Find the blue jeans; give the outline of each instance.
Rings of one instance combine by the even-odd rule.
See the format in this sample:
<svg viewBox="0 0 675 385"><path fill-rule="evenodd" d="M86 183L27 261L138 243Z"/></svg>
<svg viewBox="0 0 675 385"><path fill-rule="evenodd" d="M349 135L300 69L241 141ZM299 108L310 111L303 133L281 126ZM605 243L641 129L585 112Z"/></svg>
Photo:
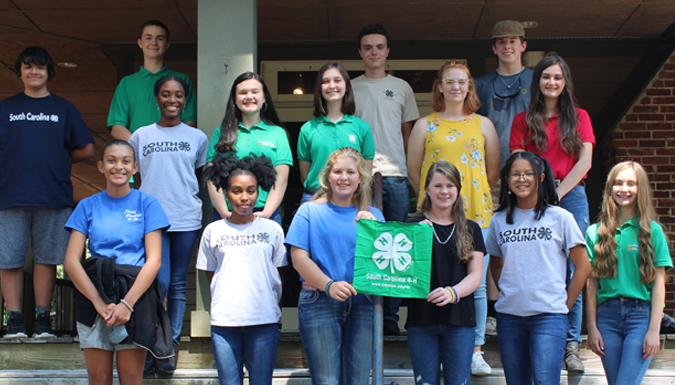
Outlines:
<svg viewBox="0 0 675 385"><path fill-rule="evenodd" d="M585 190L585 186L576 186L565 195L560 202L560 206L569 212L572 213L580 229L583 236L585 236L586 231L589 226L589 208ZM567 336L567 341L574 341L581 343L582 307L582 293L580 293L574 304L568 313L568 317L570 325L570 329ZM567 286L570 283L574 272L574 267L569 257L567 260Z"/></svg>
<svg viewBox="0 0 675 385"><path fill-rule="evenodd" d="M282 220L279 207L277 208L269 219L274 221L278 223L281 227L282 225ZM218 220L223 219L215 208L213 210L212 222L214 222ZM256 208L255 207L254 212L260 212L264 210L261 206L260 208Z"/></svg>
<svg viewBox="0 0 675 385"><path fill-rule="evenodd" d="M182 329L184 315L186 304L186 294L187 276L193 249L199 234L199 230L187 231L167 232L162 235L162 265L157 276L163 291L167 297L167 311L171 325L173 344L175 347L179 344L178 340Z"/></svg>
<svg viewBox="0 0 675 385"><path fill-rule="evenodd" d="M474 334L474 328L443 325L421 325L407 328L409 350L414 372L415 384L420 385L440 385L439 369L441 364L443 365L443 377L445 385L457 385L468 384L471 373L471 365L473 352Z"/></svg>
<svg viewBox="0 0 675 385"><path fill-rule="evenodd" d="M601 334L604 344L604 356L602 360L608 383L612 385L619 384L626 385L633 384L637 385L641 383L650 363L651 359L643 359L643 341L648 330L651 318L651 303L635 299L610 298L597 306L597 326Z"/></svg>
<svg viewBox="0 0 675 385"><path fill-rule="evenodd" d="M557 314L545 313L527 317L515 316L497 312L497 326L499 346L507 384L516 384L520 385L533 383L543 385L559 385L567 332L569 326L566 314Z"/></svg>
<svg viewBox="0 0 675 385"><path fill-rule="evenodd" d="M382 212L386 221L392 221L405 222L408 217L410 201L408 186L406 177L383 177L382 188L382 200L383 208ZM390 320L398 323L399 317L398 313L401 301L401 298L389 297L384 297L383 306L383 316L385 320Z"/></svg>
<svg viewBox="0 0 675 385"><path fill-rule="evenodd" d="M229 327L211 326L212 344L220 385L243 385L243 360L245 355L249 377L249 385L272 385L274 366L279 338L278 323L270 324L236 327Z"/></svg>
<svg viewBox="0 0 675 385"><path fill-rule="evenodd" d="M359 385L368 384L372 362L373 308L370 296L363 294L351 297L344 302L340 302L331 298L323 292L302 289L298 301L299 326L304 348L306 353L313 385Z"/></svg>
<svg viewBox="0 0 675 385"><path fill-rule="evenodd" d="M474 293L475 315L476 324L475 331L475 340L474 342L475 346L481 346L485 344L485 330L487 318L487 308L488 302L487 298L486 281L487 274L489 263L489 254L485 254L481 283ZM481 229L483 240L487 239L488 228Z"/></svg>

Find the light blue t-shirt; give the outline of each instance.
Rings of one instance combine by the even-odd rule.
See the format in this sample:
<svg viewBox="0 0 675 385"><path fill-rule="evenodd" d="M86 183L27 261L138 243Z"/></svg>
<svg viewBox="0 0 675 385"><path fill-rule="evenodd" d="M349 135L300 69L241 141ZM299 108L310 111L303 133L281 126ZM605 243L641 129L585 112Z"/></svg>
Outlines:
<svg viewBox="0 0 675 385"><path fill-rule="evenodd" d="M336 281L353 281L354 269L354 260L357 225L356 217L359 209L355 206L343 207L328 203L307 202L298 209L289 228L285 242L288 246L294 246L309 252L312 259L325 275ZM382 212L370 206L370 211L378 221L385 221Z"/></svg>
<svg viewBox="0 0 675 385"><path fill-rule="evenodd" d="M197 230L201 228L202 210L202 202L199 197L199 183L195 171L205 165L208 146L208 140L206 134L200 130L182 123L172 127L164 127L154 124L140 128L133 133L129 140L136 153L139 165L139 171L141 175L141 183L140 190L158 199L171 223L171 232Z"/></svg>
<svg viewBox="0 0 675 385"><path fill-rule="evenodd" d="M109 196L105 190L81 201L75 209L64 227L67 231L77 230L89 238L88 246L92 256L105 257L116 257L116 264L125 264L139 266L143 266L145 262L145 251L144 238L146 234L159 229L166 231L170 225L169 221L157 199L136 189L132 189L130 193L120 199Z"/></svg>
<svg viewBox="0 0 675 385"><path fill-rule="evenodd" d="M498 284L500 290L498 300L495 306L496 312L524 317L546 313L551 314L568 314L566 283L567 260L571 249L579 245L585 246L584 238L572 214L558 206L548 206L544 214L539 220L535 219L534 209L523 210L515 208L513 214L513 225L506 222L506 211L500 211L494 214L491 221L485 246L491 258L504 258L504 264Z"/></svg>

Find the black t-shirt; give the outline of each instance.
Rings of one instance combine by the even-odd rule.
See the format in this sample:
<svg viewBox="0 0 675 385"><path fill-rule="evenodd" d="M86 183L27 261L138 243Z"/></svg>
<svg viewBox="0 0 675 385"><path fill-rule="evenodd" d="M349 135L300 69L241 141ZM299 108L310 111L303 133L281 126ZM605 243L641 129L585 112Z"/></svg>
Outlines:
<svg viewBox="0 0 675 385"><path fill-rule="evenodd" d="M425 299L409 299L406 328L419 325L442 324L456 326L476 327L474 299L473 293L462 298L458 304L451 304L440 306L430 303ZM459 262L456 247L457 235L453 234L451 239L444 245L440 244L434 236L432 251L431 278L431 292L439 287L454 286L463 280L468 273L468 264ZM474 251L485 253L485 247L480 227L475 222L467 220L468 227L473 236L474 244ZM445 226L434 224L434 229L439 239L446 240L454 228L454 224ZM407 222L412 223L420 222L426 218L421 213L408 218Z"/></svg>

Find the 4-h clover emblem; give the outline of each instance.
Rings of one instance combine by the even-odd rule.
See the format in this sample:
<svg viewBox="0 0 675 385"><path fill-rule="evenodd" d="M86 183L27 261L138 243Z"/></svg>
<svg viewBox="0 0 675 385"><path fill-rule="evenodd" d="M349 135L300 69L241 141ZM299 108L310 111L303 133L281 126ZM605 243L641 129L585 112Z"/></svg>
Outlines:
<svg viewBox="0 0 675 385"><path fill-rule="evenodd" d="M540 228L539 228L537 236L541 239L551 240L552 238L552 231L550 228L546 227L547 228L542 227Z"/></svg>
<svg viewBox="0 0 675 385"><path fill-rule="evenodd" d="M396 270L403 272L410 267L413 258L407 253L412 247L412 243L406 235L402 233L397 234L394 238L391 233L385 232L375 239L374 245L379 251L373 254L372 259L380 270L384 270L389 266L393 275Z"/></svg>

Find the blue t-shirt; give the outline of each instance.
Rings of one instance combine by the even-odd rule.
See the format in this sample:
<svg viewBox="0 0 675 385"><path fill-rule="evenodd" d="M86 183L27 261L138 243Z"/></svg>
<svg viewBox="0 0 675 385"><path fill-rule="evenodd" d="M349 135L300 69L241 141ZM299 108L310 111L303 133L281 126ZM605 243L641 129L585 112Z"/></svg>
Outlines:
<svg viewBox="0 0 675 385"><path fill-rule="evenodd" d="M145 255L144 238L146 234L159 229L166 231L170 225L169 221L157 199L136 189L132 189L130 193L120 198L111 197L104 191L82 200L75 209L64 227L69 231L76 230L82 233L89 238L89 249L92 256L107 257L115 257L118 264L125 264L139 266L143 266L145 262Z"/></svg>
<svg viewBox="0 0 675 385"><path fill-rule="evenodd" d="M17 206L45 206L59 208L74 207L71 173L72 159L69 152L95 142L92 135L77 109L68 101L53 94L40 98L32 98L22 92L0 102L0 170L0 210Z"/></svg>
<svg viewBox="0 0 675 385"><path fill-rule="evenodd" d="M289 228L285 242L287 245L294 246L309 252L312 259L325 275L336 281L353 281L354 269L354 261L357 224L356 218L358 211L356 206L343 207L328 203L307 202L298 209ZM378 221L385 221L382 212L370 206L370 211Z"/></svg>

